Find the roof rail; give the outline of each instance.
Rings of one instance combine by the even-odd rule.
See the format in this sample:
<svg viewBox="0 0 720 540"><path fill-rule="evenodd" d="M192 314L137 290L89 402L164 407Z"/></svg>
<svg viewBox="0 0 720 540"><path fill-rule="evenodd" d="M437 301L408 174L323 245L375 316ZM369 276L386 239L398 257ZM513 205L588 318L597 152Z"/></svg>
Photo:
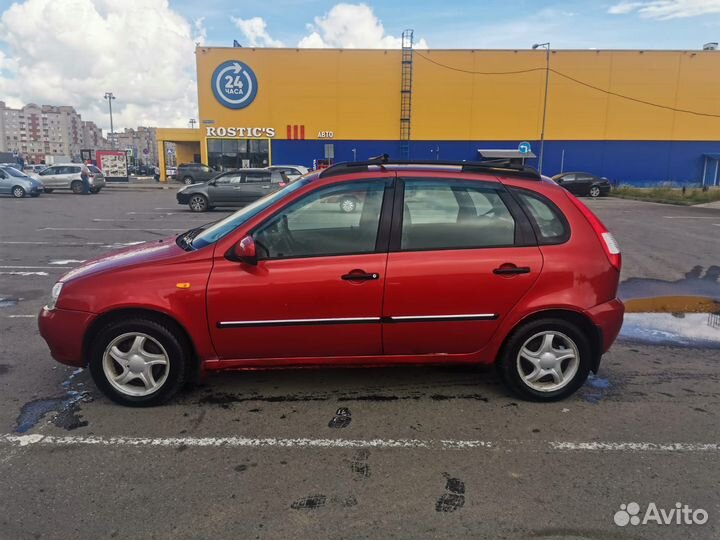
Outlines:
<svg viewBox="0 0 720 540"><path fill-rule="evenodd" d="M364 161L348 162L341 162L333 165L321 171L318 177L323 178L342 174L369 171L371 166L380 167L381 170L385 170L385 165L432 166L445 167L449 166L460 167L462 172L498 174L540 180L541 176L537 169L516 163L508 159L497 159L477 161L450 161L428 160L390 160L387 153Z"/></svg>

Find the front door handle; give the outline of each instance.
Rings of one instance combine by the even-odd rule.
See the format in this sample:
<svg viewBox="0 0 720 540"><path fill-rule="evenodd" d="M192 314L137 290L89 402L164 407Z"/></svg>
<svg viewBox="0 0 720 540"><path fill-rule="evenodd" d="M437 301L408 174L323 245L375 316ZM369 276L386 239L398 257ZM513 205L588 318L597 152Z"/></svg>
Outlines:
<svg viewBox="0 0 720 540"><path fill-rule="evenodd" d="M493 273L497 275L508 275L525 274L530 273L531 270L530 267L518 267L514 265L503 265L494 269Z"/></svg>
<svg viewBox="0 0 720 540"><path fill-rule="evenodd" d="M348 273L341 276L341 279L347 281L365 281L376 280L381 276L377 273L368 273L362 270L353 270Z"/></svg>

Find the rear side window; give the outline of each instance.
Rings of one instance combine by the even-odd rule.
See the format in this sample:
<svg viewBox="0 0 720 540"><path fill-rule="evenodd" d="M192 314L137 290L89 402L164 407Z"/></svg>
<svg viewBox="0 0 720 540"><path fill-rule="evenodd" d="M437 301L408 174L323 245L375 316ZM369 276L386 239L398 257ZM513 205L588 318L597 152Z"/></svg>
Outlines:
<svg viewBox="0 0 720 540"><path fill-rule="evenodd" d="M546 198L540 195L523 190L513 189L513 193L515 194L531 221L537 237L539 244L559 244L568 240L570 236L570 231L568 223L561 211L550 201Z"/></svg>
<svg viewBox="0 0 720 540"><path fill-rule="evenodd" d="M97 174L101 173L101 171L95 166L92 165L88 166L89 169L92 173Z"/></svg>
<svg viewBox="0 0 720 540"><path fill-rule="evenodd" d="M245 181L248 183L266 183L270 182L270 173L245 173Z"/></svg>
<svg viewBox="0 0 720 540"><path fill-rule="evenodd" d="M413 251L422 250L481 248L514 245L515 231L515 221L497 191L489 187L484 187L468 181L438 180L405 180L402 227L400 249Z"/></svg>

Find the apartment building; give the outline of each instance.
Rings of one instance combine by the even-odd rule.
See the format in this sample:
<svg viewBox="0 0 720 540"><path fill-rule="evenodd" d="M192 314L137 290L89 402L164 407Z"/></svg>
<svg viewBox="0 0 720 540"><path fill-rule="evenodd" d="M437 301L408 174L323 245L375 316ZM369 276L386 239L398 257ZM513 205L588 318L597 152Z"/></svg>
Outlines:
<svg viewBox="0 0 720 540"><path fill-rule="evenodd" d="M157 149L156 128L140 126L136 129L126 128L123 132L119 132L109 135L109 140L114 142L114 148L128 151L132 162L139 164L144 164L153 165L158 163L157 154Z"/></svg>
<svg viewBox="0 0 720 540"><path fill-rule="evenodd" d="M56 106L29 104L19 109L8 108L4 102L0 100L0 151L21 153L28 162L41 163L48 155L67 156L79 160L81 149L107 148L107 140L103 138L101 130L92 122L83 120L72 106Z"/></svg>

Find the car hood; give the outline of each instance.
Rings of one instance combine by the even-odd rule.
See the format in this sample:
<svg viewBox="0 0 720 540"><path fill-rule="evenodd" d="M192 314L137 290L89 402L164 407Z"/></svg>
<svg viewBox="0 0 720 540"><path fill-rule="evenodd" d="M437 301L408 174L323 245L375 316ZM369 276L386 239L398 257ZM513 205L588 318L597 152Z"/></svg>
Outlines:
<svg viewBox="0 0 720 540"><path fill-rule="evenodd" d="M88 261L62 276L59 281L66 282L103 272L112 271L133 266L159 262L187 253L176 244L174 237L145 243L118 251Z"/></svg>

